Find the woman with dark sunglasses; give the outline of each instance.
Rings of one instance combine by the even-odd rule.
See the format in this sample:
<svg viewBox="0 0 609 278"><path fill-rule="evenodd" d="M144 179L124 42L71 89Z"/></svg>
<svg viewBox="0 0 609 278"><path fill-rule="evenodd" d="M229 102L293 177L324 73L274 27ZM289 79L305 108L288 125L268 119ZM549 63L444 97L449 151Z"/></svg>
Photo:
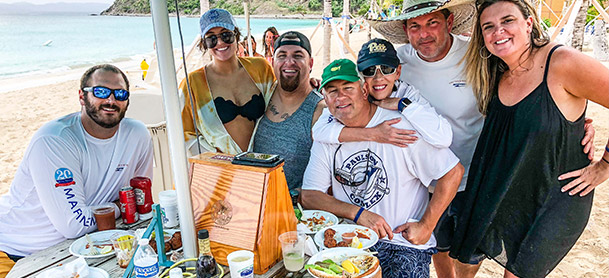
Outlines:
<svg viewBox="0 0 609 278"><path fill-rule="evenodd" d="M480 112L487 116L473 157L466 189L467 199L459 220L450 255L465 263L474 255L483 253L505 267L504 277L544 277L552 271L575 244L587 225L593 202L594 188L609 178L609 147L605 147L600 160L590 161L582 149L581 142L585 135L585 111L590 100L609 108L609 70L599 62L574 49L551 42L541 26L534 7L527 0L484 0L479 2L477 20L466 56L466 70L467 80L476 95Z"/></svg>
<svg viewBox="0 0 609 278"><path fill-rule="evenodd" d="M398 80L401 73L401 66L396 52L392 44L387 40L375 38L364 44L358 55L357 65L359 73L363 76L365 90L369 92L369 100L383 108L393 110L399 110L412 124L415 130L403 130L390 126L400 121L399 117L372 128L335 128L343 126L339 121L327 121L332 116L326 107L313 128L313 139L325 143L335 143L353 141L375 141L381 143L388 143L403 147L413 143L418 139L413 134L418 133L427 142L439 148L449 147L452 141L452 130L450 124L446 119L439 115L426 99L422 97L414 87ZM340 129L340 133L335 132Z"/></svg>
<svg viewBox="0 0 609 278"><path fill-rule="evenodd" d="M272 92L271 88L274 81L274 76L272 68L263 58L249 57L237 57L238 44L240 34L233 17L228 11L221 9L211 9L200 17L201 39L198 46L202 51L210 53L212 60L205 66L189 74L188 80L184 80L180 86L185 98L184 108L182 114L185 137L190 154L209 151L235 154L245 151L251 150L255 131L257 126L258 120L264 113Z"/></svg>

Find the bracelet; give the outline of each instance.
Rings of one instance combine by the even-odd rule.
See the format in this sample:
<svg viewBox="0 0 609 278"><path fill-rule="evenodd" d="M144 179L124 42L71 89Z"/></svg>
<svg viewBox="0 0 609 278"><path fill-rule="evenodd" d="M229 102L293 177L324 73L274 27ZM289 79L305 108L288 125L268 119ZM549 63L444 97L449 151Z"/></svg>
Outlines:
<svg viewBox="0 0 609 278"><path fill-rule="evenodd" d="M603 157L601 157L601 160L607 163L608 165L609 163L609 161Z"/></svg>
<svg viewBox="0 0 609 278"><path fill-rule="evenodd" d="M402 113L401 112L412 102L407 98L405 97L401 99L400 100L398 103L398 112Z"/></svg>
<svg viewBox="0 0 609 278"><path fill-rule="evenodd" d="M355 217L353 221L357 224L357 222L361 214L364 210L363 206L362 208L361 206Z"/></svg>
<svg viewBox="0 0 609 278"><path fill-rule="evenodd" d="M607 146L606 145L605 149L608 153L609 151L609 147Z"/></svg>

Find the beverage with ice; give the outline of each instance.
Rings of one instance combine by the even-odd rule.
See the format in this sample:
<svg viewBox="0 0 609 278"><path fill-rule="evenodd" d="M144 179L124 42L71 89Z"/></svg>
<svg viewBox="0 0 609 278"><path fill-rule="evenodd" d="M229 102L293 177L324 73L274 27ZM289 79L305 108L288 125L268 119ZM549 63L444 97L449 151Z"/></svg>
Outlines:
<svg viewBox="0 0 609 278"><path fill-rule="evenodd" d="M302 254L294 252L289 252L291 253L284 254L283 257L284 263L286 270L291 271L293 272L298 271L303 267L304 263L304 254Z"/></svg>
<svg viewBox="0 0 609 278"><path fill-rule="evenodd" d="M304 250L306 235L302 233L295 231L292 231L281 234L279 237L279 241L281 242L283 258L284 265L286 269L293 272L301 270L304 265Z"/></svg>

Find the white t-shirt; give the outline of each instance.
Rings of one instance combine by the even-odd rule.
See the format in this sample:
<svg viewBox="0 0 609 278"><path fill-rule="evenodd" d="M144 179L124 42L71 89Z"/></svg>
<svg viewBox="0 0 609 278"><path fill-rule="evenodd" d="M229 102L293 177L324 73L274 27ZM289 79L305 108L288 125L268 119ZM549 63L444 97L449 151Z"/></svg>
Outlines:
<svg viewBox="0 0 609 278"><path fill-rule="evenodd" d="M383 144L371 141L355 142L347 142L342 145L323 143L314 140L311 152L311 157L304 176L302 189L326 192L331 185L334 197L341 201L357 205L382 216L393 230L403 223L421 220L429 201L428 186L432 180L439 179L456 166L459 160L448 148L437 148L423 140L419 140L406 148L402 148L389 144ZM402 116L399 112L378 108L366 127L373 127L386 120ZM433 235L428 242L422 245L414 245L406 240L399 234L394 234L393 240L383 239L388 242L420 249L435 247L436 241ZM351 176L353 181L362 181L365 175L368 179L357 187L349 187L338 182L334 176L335 172L344 172L345 178ZM406 129L413 129L411 123L404 118L395 127ZM335 151L341 146L338 152Z"/></svg>
<svg viewBox="0 0 609 278"><path fill-rule="evenodd" d="M424 140L436 147L450 147L453 136L450 123L435 111L435 110L424 97L423 98L416 88L407 83L396 81L397 90L393 92L389 97L394 98L407 98L412 102L402 111L402 115L408 119L414 128ZM335 121L328 108L324 108L322 114L312 128L313 140L325 143L339 143L339 136L344 126L339 121Z"/></svg>
<svg viewBox="0 0 609 278"><path fill-rule="evenodd" d="M70 238L75 238L95 230L97 226L92 213L92 206L117 200L120 188L129 184L130 179L135 176L146 176L152 178L153 149L150 134L143 123L129 118L123 119L115 135L108 139L98 139L88 134L82 126L80 111L49 122L39 129L33 137L15 176L8 193L0 197L0 250L13 255L24 256L49 247ZM115 216L121 215L118 209Z"/></svg>
<svg viewBox="0 0 609 278"><path fill-rule="evenodd" d="M453 35L453 43L446 57L440 61L432 62L427 62L421 59L410 44L403 45L396 50L402 66L401 80L416 87L420 93L452 126L453 140L450 148L460 160L465 169L465 173L458 191L465 190L469 169L476 144L482 128L484 119L477 107L476 100L471 87L466 84L465 71L465 62L460 63L467 50L468 40L464 37Z"/></svg>

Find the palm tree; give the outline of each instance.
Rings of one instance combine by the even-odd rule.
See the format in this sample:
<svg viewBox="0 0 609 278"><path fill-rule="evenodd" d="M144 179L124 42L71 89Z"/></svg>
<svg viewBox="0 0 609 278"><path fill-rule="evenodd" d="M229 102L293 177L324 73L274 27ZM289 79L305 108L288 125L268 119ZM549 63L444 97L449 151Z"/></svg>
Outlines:
<svg viewBox="0 0 609 278"><path fill-rule="evenodd" d="M578 12L573 28L573 33L571 46L577 50L582 51L583 47L584 39L584 30L586 22L587 12L590 5L589 0L579 0L583 2Z"/></svg>

